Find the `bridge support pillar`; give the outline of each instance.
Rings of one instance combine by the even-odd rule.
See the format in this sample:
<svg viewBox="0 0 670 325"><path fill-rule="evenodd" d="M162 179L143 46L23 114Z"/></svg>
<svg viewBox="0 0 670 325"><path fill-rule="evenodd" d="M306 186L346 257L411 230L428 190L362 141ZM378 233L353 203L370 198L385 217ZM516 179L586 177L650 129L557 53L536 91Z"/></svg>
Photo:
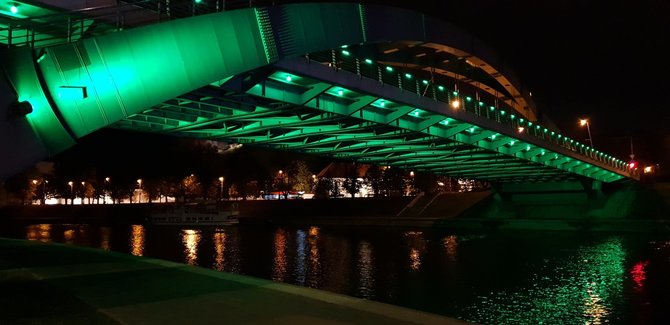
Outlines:
<svg viewBox="0 0 670 325"><path fill-rule="evenodd" d="M493 186L494 193L492 206L486 214L486 218L503 219L509 218L518 219L566 219L587 217L593 209L600 207L604 202L604 196L601 189L601 183L596 181L587 181L581 182L575 181L573 182L538 183L513 183L497 184Z"/></svg>

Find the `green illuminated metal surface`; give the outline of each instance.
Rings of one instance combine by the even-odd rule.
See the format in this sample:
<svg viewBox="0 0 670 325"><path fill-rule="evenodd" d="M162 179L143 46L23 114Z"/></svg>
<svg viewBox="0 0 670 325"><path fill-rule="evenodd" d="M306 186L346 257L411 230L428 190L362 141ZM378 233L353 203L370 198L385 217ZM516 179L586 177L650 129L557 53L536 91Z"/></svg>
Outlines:
<svg viewBox="0 0 670 325"><path fill-rule="evenodd" d="M229 96L211 96L228 87L224 82L221 87L209 86L167 102L120 122L117 127L166 133L183 136L243 143L329 156L362 162L469 178L497 181L550 181L574 179L576 174L607 182L619 180L622 176L587 163L485 128L431 111L414 107L389 99L357 91L290 72L275 70L248 87L247 91ZM252 107L248 103L259 104Z"/></svg>
<svg viewBox="0 0 670 325"><path fill-rule="evenodd" d="M352 60L358 60L343 45L380 41L370 39L364 6L348 4L299 4L270 9L258 8L192 17L82 40L77 42L49 48L40 60L23 52L9 53L10 67L5 67L21 98L30 101L36 109L29 119L49 151L55 153L71 145L73 140L114 123L117 127L268 146L280 149L295 150L366 162L472 178L508 181L520 179L547 180L569 179L579 175L607 182L619 179L624 176L588 163L589 159L576 160L563 152L543 148L537 144L491 128L491 122L473 120L397 99L408 94L393 87L386 87L387 96L350 87L351 78L340 83L320 81L313 77L275 68L271 64L280 59L336 48L339 54ZM444 91L433 93L434 100L457 101L463 108L479 106L469 96ZM393 67L387 66L380 73L380 81L401 79ZM508 123L521 123L530 129L534 125L501 111L496 113ZM598 155L574 144L581 154ZM428 81L415 79L417 92L420 84L428 86ZM367 66L376 66L373 60L360 59ZM415 30L401 37L420 37ZM45 88L40 88L40 76Z"/></svg>

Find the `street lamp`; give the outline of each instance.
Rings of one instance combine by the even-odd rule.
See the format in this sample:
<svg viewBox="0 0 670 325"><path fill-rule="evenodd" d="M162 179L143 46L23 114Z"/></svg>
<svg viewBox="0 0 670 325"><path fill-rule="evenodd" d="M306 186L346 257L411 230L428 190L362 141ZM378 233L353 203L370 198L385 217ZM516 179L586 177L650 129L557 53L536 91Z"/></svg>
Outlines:
<svg viewBox="0 0 670 325"><path fill-rule="evenodd" d="M73 198L74 200L73 193L73 184L75 184L71 181L69 181L68 184L70 186L71 190L71 197L70 195L71 201L71 205L73 205Z"/></svg>
<svg viewBox="0 0 670 325"><path fill-rule="evenodd" d="M138 186L139 186L138 203L141 203L142 189L142 179L140 178L141 179L137 179Z"/></svg>
<svg viewBox="0 0 670 325"><path fill-rule="evenodd" d="M108 195L109 189L109 187L110 177L105 177L104 182L105 180L105 187L103 195L103 204L106 204L106 195Z"/></svg>
<svg viewBox="0 0 670 325"><path fill-rule="evenodd" d="M588 119L580 119L579 122L581 127L585 126L587 127L588 135L588 139L592 148L595 148L593 143L590 128L590 124Z"/></svg>
<svg viewBox="0 0 670 325"><path fill-rule="evenodd" d="M222 200L223 194L223 185L224 177L220 176L222 177L219 177L218 179L220 183L220 200Z"/></svg>

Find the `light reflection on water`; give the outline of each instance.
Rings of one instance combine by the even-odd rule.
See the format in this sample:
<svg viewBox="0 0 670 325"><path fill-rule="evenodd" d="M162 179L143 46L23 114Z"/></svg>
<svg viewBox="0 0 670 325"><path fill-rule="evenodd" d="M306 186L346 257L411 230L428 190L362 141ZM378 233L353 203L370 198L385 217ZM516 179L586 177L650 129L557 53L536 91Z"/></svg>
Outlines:
<svg viewBox="0 0 670 325"><path fill-rule="evenodd" d="M513 323L557 323L576 324L633 323L659 301L648 288L667 288L670 293L670 281L664 272L650 270L670 270L670 243L666 240L632 240L619 236L581 237L577 235L459 235L430 232L386 230L346 231L313 227L301 228L258 228L236 227L191 229L146 227L141 225L101 227L76 225L56 225L40 224L25 227L21 236L30 240L66 242L173 260L188 264L208 266L215 270L239 273L396 304L486 324ZM652 314L640 322L659 322Z"/></svg>
<svg viewBox="0 0 670 325"><path fill-rule="evenodd" d="M215 251L215 259L214 257L215 262L212 268L219 271L224 271L225 261L226 239L226 234L221 230L217 229L213 236L214 245Z"/></svg>
<svg viewBox="0 0 670 325"><path fill-rule="evenodd" d="M361 241L358 246L358 261L357 268L359 272L359 278L357 292L358 296L366 298L370 298L374 297L375 282L374 253L371 244L366 241Z"/></svg>
<svg viewBox="0 0 670 325"><path fill-rule="evenodd" d="M283 282L285 278L287 270L287 257L286 253L287 247L287 235L285 229L280 228L275 231L274 238L274 260L272 277L272 281Z"/></svg>
<svg viewBox="0 0 670 325"><path fill-rule="evenodd" d="M130 241L129 245L131 249L130 254L137 256L144 256L145 241L144 243L145 235L145 230L144 226L140 225L131 225L131 232Z"/></svg>
<svg viewBox="0 0 670 325"><path fill-rule="evenodd" d="M199 231L191 229L183 229L182 232L182 241L184 245L185 262L190 265L198 265L198 245L202 237Z"/></svg>
<svg viewBox="0 0 670 325"><path fill-rule="evenodd" d="M25 238L28 240L34 240L44 242L51 242L51 231L52 225L48 224L36 224L34 225L30 225L26 227L26 234Z"/></svg>
<svg viewBox="0 0 670 325"><path fill-rule="evenodd" d="M504 319L519 323L529 320L546 323L552 319L570 323L602 324L621 301L623 294L624 268L625 253L620 238L612 237L606 241L595 245L579 247L575 253L559 260L544 260L543 265L528 265L532 271L530 284L511 290L491 291L489 295L479 297L478 301L470 307L475 316L468 319L476 322L489 323ZM575 313L581 310L581 315Z"/></svg>

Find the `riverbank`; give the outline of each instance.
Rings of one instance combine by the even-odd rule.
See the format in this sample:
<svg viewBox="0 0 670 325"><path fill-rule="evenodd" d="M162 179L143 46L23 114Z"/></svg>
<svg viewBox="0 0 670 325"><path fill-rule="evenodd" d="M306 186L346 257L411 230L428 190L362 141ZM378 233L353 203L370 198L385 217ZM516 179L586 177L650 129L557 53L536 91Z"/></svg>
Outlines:
<svg viewBox="0 0 670 325"><path fill-rule="evenodd" d="M590 193L581 189L569 191L537 192L492 192L440 193L410 197L354 198L300 200L263 200L237 201L240 211L240 225L259 225L371 227L437 228L447 230L483 231L512 230L541 230L670 233L670 183L659 183L652 187L628 184L612 190ZM47 206L33 206L7 207L0 209L0 222L29 223L125 224L144 224L157 204Z"/></svg>
<svg viewBox="0 0 670 325"><path fill-rule="evenodd" d="M0 323L125 324L215 324L294 324L298 323L321 324L350 323L358 324L466 324L458 320L386 304L295 286L165 261L81 247L0 238L0 284L3 294L0 298Z"/></svg>

